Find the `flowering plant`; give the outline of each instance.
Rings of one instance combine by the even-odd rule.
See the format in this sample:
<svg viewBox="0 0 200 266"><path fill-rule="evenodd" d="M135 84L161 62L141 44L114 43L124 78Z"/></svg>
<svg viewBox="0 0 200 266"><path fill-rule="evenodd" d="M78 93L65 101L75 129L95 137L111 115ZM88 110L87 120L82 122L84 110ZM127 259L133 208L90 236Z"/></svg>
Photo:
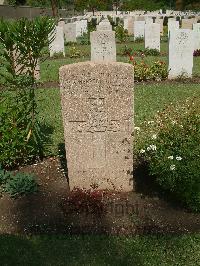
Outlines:
<svg viewBox="0 0 200 266"><path fill-rule="evenodd" d="M189 99L183 104L171 105L162 112L158 112L154 120L150 123L144 123L144 128L148 134L139 139L143 129L140 130L140 134L136 134L139 154L148 164L150 174L154 176L156 181L163 189L172 193L178 201L180 201L186 206L193 210L200 211L200 99L197 98L193 99Z"/></svg>

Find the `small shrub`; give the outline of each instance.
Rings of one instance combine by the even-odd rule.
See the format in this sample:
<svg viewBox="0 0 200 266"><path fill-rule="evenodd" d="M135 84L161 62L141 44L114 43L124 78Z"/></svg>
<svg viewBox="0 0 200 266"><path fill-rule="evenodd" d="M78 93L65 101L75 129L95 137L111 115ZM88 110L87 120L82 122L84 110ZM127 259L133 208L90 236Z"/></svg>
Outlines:
<svg viewBox="0 0 200 266"><path fill-rule="evenodd" d="M148 164L150 174L155 177L155 179L162 189L171 193L174 197L177 200L192 210L196 211L200 211L200 144L200 99L197 98L192 100L188 100L183 104L176 104L176 106L171 105L162 112L159 112L152 123L145 123L145 131L149 134L137 141L142 145L138 145L139 153Z"/></svg>
<svg viewBox="0 0 200 266"><path fill-rule="evenodd" d="M143 60L142 62L138 63L133 60L135 59L131 57L130 59L134 66L134 79L139 82L141 81L156 80L158 81L166 79L168 76L168 69L166 63L161 61L157 61L152 63L153 64L148 64Z"/></svg>
<svg viewBox="0 0 200 266"><path fill-rule="evenodd" d="M70 58L77 58L81 57L81 52L75 45L69 48L69 54Z"/></svg>
<svg viewBox="0 0 200 266"><path fill-rule="evenodd" d="M25 195L31 194L37 191L38 190L38 186L33 175L28 174L19 172L14 174L14 173L10 171L6 171L0 168L0 183L2 190L2 192L6 192L7 193L12 197L16 198L20 196Z"/></svg>
<svg viewBox="0 0 200 266"><path fill-rule="evenodd" d="M125 44L124 48L122 48L121 53L122 56L131 56L133 53L133 49L129 47L128 48Z"/></svg>
<svg viewBox="0 0 200 266"><path fill-rule="evenodd" d="M198 49L193 52L193 56L196 57L200 56L200 49Z"/></svg>
<svg viewBox="0 0 200 266"><path fill-rule="evenodd" d="M138 37L134 39L135 44L136 43L140 43L144 42L144 37Z"/></svg>
<svg viewBox="0 0 200 266"><path fill-rule="evenodd" d="M77 43L83 45L89 45L90 44L89 33L84 33L82 36L77 38Z"/></svg>
<svg viewBox="0 0 200 266"><path fill-rule="evenodd" d="M140 50L140 52L144 54L146 56L159 56L160 54L159 50L155 49L146 48L145 50Z"/></svg>
<svg viewBox="0 0 200 266"><path fill-rule="evenodd" d="M128 31L122 27L124 26L122 25L118 25L115 29L116 37L119 42L122 43L127 41L129 36L128 35Z"/></svg>

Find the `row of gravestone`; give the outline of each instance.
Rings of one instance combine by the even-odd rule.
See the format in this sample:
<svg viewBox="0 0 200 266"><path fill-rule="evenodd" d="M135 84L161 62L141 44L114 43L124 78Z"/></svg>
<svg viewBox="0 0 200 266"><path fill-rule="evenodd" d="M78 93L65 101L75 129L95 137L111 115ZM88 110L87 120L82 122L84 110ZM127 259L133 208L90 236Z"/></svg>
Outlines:
<svg viewBox="0 0 200 266"><path fill-rule="evenodd" d="M176 78L183 75L187 77L192 77L193 61L193 55L194 49L200 49L200 23L196 23L193 30L187 29L180 29L176 28L177 22L175 21L170 21L169 40L169 78ZM97 31L92 32L90 33L91 49L91 60L97 62L116 62L116 51L115 32L113 31L109 21L104 19L97 27ZM160 25L157 23L146 23L143 21L136 21L134 24L135 28L136 36L141 37L145 36L145 48L156 49L160 51ZM65 53L63 32L63 28L58 26L56 29L56 37L54 41L50 47L50 54L52 55L56 52L61 52Z"/></svg>

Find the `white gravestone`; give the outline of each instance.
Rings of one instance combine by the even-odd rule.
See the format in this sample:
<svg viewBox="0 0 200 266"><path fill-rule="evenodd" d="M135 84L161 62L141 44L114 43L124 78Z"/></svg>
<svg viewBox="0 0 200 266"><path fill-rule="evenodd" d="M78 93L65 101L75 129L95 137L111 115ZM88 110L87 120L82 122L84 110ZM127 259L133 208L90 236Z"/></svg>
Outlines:
<svg viewBox="0 0 200 266"><path fill-rule="evenodd" d="M145 21L135 21L134 24L134 40L137 38L142 38L144 37L144 33Z"/></svg>
<svg viewBox="0 0 200 266"><path fill-rule="evenodd" d="M134 33L134 24L135 18L133 17L125 17L124 20L124 29L125 29L127 30L129 35L133 35Z"/></svg>
<svg viewBox="0 0 200 266"><path fill-rule="evenodd" d="M179 21L170 20L169 22L168 20L168 36L169 38L169 33L172 31L180 29L179 28Z"/></svg>
<svg viewBox="0 0 200 266"><path fill-rule="evenodd" d="M116 51L115 32L113 31L93 31L95 32L91 32L90 36L91 48L91 61L96 62L115 62L116 60Z"/></svg>
<svg viewBox="0 0 200 266"><path fill-rule="evenodd" d="M50 45L49 47L50 53L50 57L51 57L56 53L63 53L64 57L65 55L64 38L63 28L59 26L57 26L56 25L55 30L49 35L50 39L53 34L55 36L53 41Z"/></svg>
<svg viewBox="0 0 200 266"><path fill-rule="evenodd" d="M180 29L178 30L170 31L169 40L169 79L177 78L178 77L182 76L187 77L191 77L192 75L193 61L193 50L194 45L193 38L193 34L192 30L184 29Z"/></svg>
<svg viewBox="0 0 200 266"><path fill-rule="evenodd" d="M160 25L160 35L163 36L163 19L157 18L156 17L155 23L161 24Z"/></svg>
<svg viewBox="0 0 200 266"><path fill-rule="evenodd" d="M112 26L108 20L103 20L103 21L98 24L100 25L97 25L97 31L112 31Z"/></svg>
<svg viewBox="0 0 200 266"><path fill-rule="evenodd" d="M74 22L76 23L76 37L80 37L84 35L83 34L87 32L87 20L80 20L82 21L78 21Z"/></svg>
<svg viewBox="0 0 200 266"><path fill-rule="evenodd" d="M195 23L194 25L193 23L193 28L194 42L194 50L200 49L200 23Z"/></svg>
<svg viewBox="0 0 200 266"><path fill-rule="evenodd" d="M156 50L160 51L160 24L154 23L147 23L149 24L145 24L145 48L154 49L158 49Z"/></svg>
<svg viewBox="0 0 200 266"><path fill-rule="evenodd" d="M67 42L76 42L76 23L68 23L64 25L64 35Z"/></svg>
<svg viewBox="0 0 200 266"><path fill-rule="evenodd" d="M194 19L182 19L182 29L192 29L193 27L193 23L195 22Z"/></svg>

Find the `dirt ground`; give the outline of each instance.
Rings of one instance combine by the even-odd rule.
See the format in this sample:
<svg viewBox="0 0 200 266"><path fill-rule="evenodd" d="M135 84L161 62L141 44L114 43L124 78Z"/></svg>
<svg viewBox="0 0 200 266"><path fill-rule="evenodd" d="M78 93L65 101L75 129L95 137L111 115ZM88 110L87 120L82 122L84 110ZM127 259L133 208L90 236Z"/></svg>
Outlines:
<svg viewBox="0 0 200 266"><path fill-rule="evenodd" d="M175 234L196 232L200 232L200 214L192 213L180 207L173 204L170 199L165 199L158 194L154 193L151 187L151 180L145 182L140 176L145 176L146 172L134 171L135 184L134 191L129 193L113 193L105 201L105 211L101 216L93 214L79 213L70 213L63 211L62 203L69 194L69 189L66 172L60 158L48 158L43 161L32 165L21 167L18 171L25 172L34 173L39 184L39 191L32 195L26 196L16 199L12 199L7 195L3 195L0 199L0 233L73 233L99 233L119 235L120 234L126 235L156 233L171 233Z"/></svg>

